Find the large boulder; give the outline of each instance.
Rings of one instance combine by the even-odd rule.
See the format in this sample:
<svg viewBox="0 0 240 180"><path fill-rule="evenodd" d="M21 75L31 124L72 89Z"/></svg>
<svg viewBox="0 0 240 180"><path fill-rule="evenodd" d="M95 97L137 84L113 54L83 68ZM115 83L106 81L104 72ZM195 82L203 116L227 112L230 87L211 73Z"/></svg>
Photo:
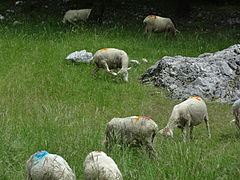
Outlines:
<svg viewBox="0 0 240 180"><path fill-rule="evenodd" d="M178 56L172 57L166 56L149 68L147 70L140 78L143 83L151 83L156 86L163 87L172 93L172 98L175 99L184 100L190 96L195 95L200 96L206 100L226 103L226 102L230 103L240 98L240 44L238 44L230 47L221 51L213 53L206 53L202 54L195 58L189 57Z"/></svg>

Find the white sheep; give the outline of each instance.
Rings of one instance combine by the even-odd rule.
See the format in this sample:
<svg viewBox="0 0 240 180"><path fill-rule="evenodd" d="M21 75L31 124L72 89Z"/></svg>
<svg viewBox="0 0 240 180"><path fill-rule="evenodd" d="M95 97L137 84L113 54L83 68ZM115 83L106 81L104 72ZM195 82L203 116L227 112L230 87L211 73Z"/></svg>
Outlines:
<svg viewBox="0 0 240 180"><path fill-rule="evenodd" d="M117 165L111 157L107 156L107 154L101 151L94 151L90 153L89 153L85 159L84 164L83 162L85 180L123 180L122 175Z"/></svg>
<svg viewBox="0 0 240 180"><path fill-rule="evenodd" d="M107 150L111 150L113 144L119 144L123 146L125 145L132 146L146 146L146 149L150 156L151 157L155 157L156 155L155 151L153 147L153 142L158 130L158 126L151 118L142 116L130 116L132 117L120 118L114 118L109 122L108 122L105 133L105 139L104 144Z"/></svg>
<svg viewBox="0 0 240 180"><path fill-rule="evenodd" d="M0 20L4 20L6 18L4 16L0 14Z"/></svg>
<svg viewBox="0 0 240 180"><path fill-rule="evenodd" d="M234 114L235 119L231 121L234 122L238 129L240 130L240 99L239 99L237 100L236 100L232 106L233 116Z"/></svg>
<svg viewBox="0 0 240 180"><path fill-rule="evenodd" d="M50 154L46 151L39 151L34 154L28 159L27 164L27 179L30 180L46 180L50 179L59 180L74 180L76 179L75 175L72 170L69 166L67 162L60 156L55 154Z"/></svg>
<svg viewBox="0 0 240 180"><path fill-rule="evenodd" d="M170 18L166 18L154 15L149 15L144 19L143 23L145 26L144 34L149 34L153 32L164 32L165 34L165 39L168 35L168 33L170 33L175 36L177 32L179 32L175 27L171 19Z"/></svg>
<svg viewBox="0 0 240 180"><path fill-rule="evenodd" d="M169 136L173 137L173 131L175 127L178 127L182 129L182 135L185 142L186 138L187 131L190 127L190 138L192 138L192 133L194 126L195 126L199 125L204 119L208 133L208 137L211 138L211 135L208 120L208 115L207 108L205 103L201 98L197 96L194 96L189 98L181 103L174 106L173 110L166 127L159 131L160 134Z"/></svg>
<svg viewBox="0 0 240 180"><path fill-rule="evenodd" d="M131 68L128 68L128 64L129 60L127 53L122 50L117 49L113 48L103 48L105 49L98 50L94 55L92 61L93 62L96 64L96 68L94 69L93 73L95 76L97 71L98 72L100 68L104 68L107 72L115 76L120 75L122 75L123 76L125 81L128 82L128 70ZM118 69L119 67L120 69L118 72L118 73L111 71L111 69Z"/></svg>
<svg viewBox="0 0 240 180"><path fill-rule="evenodd" d="M91 9L81 9L77 10L68 10L65 14L62 21L64 23L69 22L73 24L75 24L75 22L80 21L86 21L88 18L91 12Z"/></svg>

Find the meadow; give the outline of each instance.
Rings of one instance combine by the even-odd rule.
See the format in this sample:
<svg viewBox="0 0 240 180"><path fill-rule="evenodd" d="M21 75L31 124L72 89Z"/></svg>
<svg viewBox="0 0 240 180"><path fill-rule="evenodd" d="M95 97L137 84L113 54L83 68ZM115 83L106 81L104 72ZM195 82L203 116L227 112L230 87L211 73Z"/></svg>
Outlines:
<svg viewBox="0 0 240 180"><path fill-rule="evenodd" d="M136 115L151 116L161 129L165 126L172 110L173 106L180 102L171 99L168 92L162 89L140 83L139 78L148 68L164 56L171 56L180 55L193 57L205 52L214 52L228 47L239 42L235 37L236 31L231 29L225 30L216 29L212 32L204 33L199 30L183 31L175 38L167 40L160 34L153 35L148 39L143 36L143 30L141 26L127 26L91 27L82 25L78 27L64 26L48 22L41 24L23 24L15 27L8 25L0 25L0 167L0 179L7 180L20 180L26 178L25 162L37 150L46 150L51 153L56 153L65 158L76 174L77 179L83 179L83 162L87 154L94 150L106 150L102 145L106 123L114 117L124 117ZM178 180L201 180L205 179L229 180L239 179L240 175L240 134L234 126L229 123L233 118L231 110L231 104L223 104L212 102L207 102L212 138L208 139L204 123L194 129L194 139L183 143L179 129L174 130L174 139L167 139L158 135L155 141L154 146L158 154L158 159L154 160L149 159L144 149L127 149L121 150L117 145L109 155L114 159L123 175L124 179L153 180L171 179ZM115 47L126 51L131 59L147 58L150 62L137 66L133 64L129 74L129 84L108 74L102 70L98 72L96 77L92 77L92 70L96 68L94 64L78 64L66 62L65 57L72 52L85 49L90 52L107 47Z"/></svg>

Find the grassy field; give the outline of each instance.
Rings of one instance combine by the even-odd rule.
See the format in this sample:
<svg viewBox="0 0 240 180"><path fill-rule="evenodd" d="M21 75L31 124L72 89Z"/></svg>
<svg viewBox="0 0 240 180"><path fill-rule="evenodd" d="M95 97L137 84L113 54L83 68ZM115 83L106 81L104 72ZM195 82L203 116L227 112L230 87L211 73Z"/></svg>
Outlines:
<svg viewBox="0 0 240 180"><path fill-rule="evenodd" d="M0 166L0 179L13 180L20 180L26 178L25 164L30 155L39 150L46 150L51 153L59 154L66 159L75 172L78 179L83 179L83 170L82 163L89 152L95 150L105 150L102 145L106 123L114 117L123 117L135 115L143 115L152 117L161 129L165 126L174 105L179 102L171 100L164 90L147 85L142 85L137 78L149 67L164 56L182 55L187 56L197 56L201 53L221 50L240 41L234 38L235 30L219 30L205 34L197 31L181 32L175 39L165 40L162 35L154 35L149 39L143 38L141 26L129 27L86 27L82 26L75 28L47 23L42 25L27 24L16 27L8 26L0 26ZM166 139L158 135L154 144L158 154L158 160L150 160L144 150L136 151L132 149L126 149L122 151L117 147L109 154L117 163L125 179L153 180L168 179L180 180L193 179L199 180L208 179L226 180L239 179L240 175L240 136L235 127L229 124L233 117L231 110L231 105L207 102L212 136L211 140L207 139L207 134L204 124L199 125L194 131L195 139L186 143L182 142L179 129L174 130L175 139ZM129 73L129 83L125 83L103 71L99 71L96 78L92 77L91 73L95 66L91 64L75 64L66 62L65 57L73 51L85 49L91 52L107 47L113 47L125 50L131 59L147 58L150 62L139 66L133 66Z"/></svg>

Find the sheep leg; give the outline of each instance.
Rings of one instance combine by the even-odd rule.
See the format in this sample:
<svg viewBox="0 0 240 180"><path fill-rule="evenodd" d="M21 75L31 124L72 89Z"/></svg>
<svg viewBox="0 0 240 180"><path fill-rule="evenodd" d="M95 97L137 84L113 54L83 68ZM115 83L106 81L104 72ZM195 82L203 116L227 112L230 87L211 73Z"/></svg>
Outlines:
<svg viewBox="0 0 240 180"><path fill-rule="evenodd" d="M239 130L240 130L240 122L239 121L235 121L235 123Z"/></svg>
<svg viewBox="0 0 240 180"><path fill-rule="evenodd" d="M165 39L168 39L168 31L169 30L165 31L164 35Z"/></svg>
<svg viewBox="0 0 240 180"><path fill-rule="evenodd" d="M236 109L238 110L233 110L233 114L235 118L235 120L234 118L231 122L235 123L236 127L239 128L240 131L240 113L237 111L240 111L240 110Z"/></svg>
<svg viewBox="0 0 240 180"><path fill-rule="evenodd" d="M204 117L206 118L204 119L205 123L208 133L208 138L211 138L210 125L209 127L208 117Z"/></svg>
<svg viewBox="0 0 240 180"><path fill-rule="evenodd" d="M182 136L184 143L186 140L186 139L188 127L185 125L182 129Z"/></svg>
<svg viewBox="0 0 240 180"><path fill-rule="evenodd" d="M145 26L144 33L144 35L147 35L148 33L148 26Z"/></svg>
<svg viewBox="0 0 240 180"><path fill-rule="evenodd" d="M107 152L111 152L112 148L112 141L110 137L109 139L109 135L111 134L108 134L105 141L104 140L104 145L107 151Z"/></svg>
<svg viewBox="0 0 240 180"><path fill-rule="evenodd" d="M152 30L152 28L151 28L147 26L146 26L144 31L144 35L148 37L148 40L150 38Z"/></svg>
<svg viewBox="0 0 240 180"><path fill-rule="evenodd" d="M128 73L124 75L124 81L127 82L128 82Z"/></svg>
<svg viewBox="0 0 240 180"><path fill-rule="evenodd" d="M235 119L235 123L239 130L240 130L240 113L238 111L238 114Z"/></svg>
<svg viewBox="0 0 240 180"><path fill-rule="evenodd" d="M106 137L104 143L105 147L107 151L107 152L111 152L112 148L114 142L116 142L116 138L115 133L112 126L108 126L105 132Z"/></svg>
<svg viewBox="0 0 240 180"><path fill-rule="evenodd" d="M192 135L193 129L195 127L191 126L190 129L190 139L193 139L193 133Z"/></svg>
<svg viewBox="0 0 240 180"><path fill-rule="evenodd" d="M156 152L153 147L153 146L148 144L146 147L146 149L148 153L150 158L152 159L156 159L157 157Z"/></svg>
<svg viewBox="0 0 240 180"><path fill-rule="evenodd" d="M239 129L240 131L240 109L239 107L235 115L235 123L236 125Z"/></svg>
<svg viewBox="0 0 240 180"><path fill-rule="evenodd" d="M115 76L117 76L117 73L113 72L110 70L108 65L106 61L105 60L101 62L103 63L105 69L106 69L107 72Z"/></svg>
<svg viewBox="0 0 240 180"><path fill-rule="evenodd" d="M192 119L190 114L188 112L185 118L184 118L186 122L183 128L182 129L182 136L184 141L186 141L187 135L188 133L191 134L191 130L192 131L190 127Z"/></svg>
<svg viewBox="0 0 240 180"><path fill-rule="evenodd" d="M107 152L111 152L112 148L112 143L110 143L107 139L104 143L105 147L107 151Z"/></svg>
<svg viewBox="0 0 240 180"><path fill-rule="evenodd" d="M153 147L153 138L149 139L148 139L145 145L146 146L146 150L148 153L150 158L152 159L156 159L157 157L156 152ZM155 136L154 134L153 136Z"/></svg>
<svg viewBox="0 0 240 180"><path fill-rule="evenodd" d="M74 25L74 26L78 26L73 20L69 19L67 19L69 22L70 23Z"/></svg>
<svg viewBox="0 0 240 180"><path fill-rule="evenodd" d="M93 71L92 73L94 77L95 75L96 77L96 74L100 69L97 65L96 67Z"/></svg>

